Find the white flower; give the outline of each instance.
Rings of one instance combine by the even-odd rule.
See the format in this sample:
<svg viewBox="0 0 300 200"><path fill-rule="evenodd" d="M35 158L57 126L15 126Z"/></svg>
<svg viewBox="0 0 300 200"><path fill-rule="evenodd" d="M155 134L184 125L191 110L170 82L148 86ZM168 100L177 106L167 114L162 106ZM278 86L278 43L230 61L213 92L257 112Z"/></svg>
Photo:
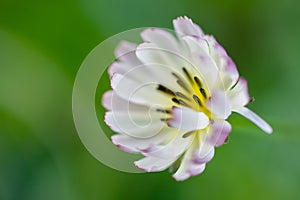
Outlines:
<svg viewBox="0 0 300 200"><path fill-rule="evenodd" d="M232 60L212 36L206 35L202 32L201 28L195 24L188 17L179 17L173 21L174 26L177 37L164 30L155 28L147 29L140 34L144 42L138 45L127 42L121 42L117 48L115 54L118 60L111 65L109 69L111 80L112 91L106 92L103 97L103 106L109 110L106 114L105 119L106 124L114 131L119 133L111 137L113 143L126 152L144 154L144 158L133 163L139 168L148 172L162 171L170 167L176 170L173 176L176 180L183 180L202 173L206 164L214 157L214 148L222 145L226 141L231 130L231 126L226 120L232 112L237 112L253 122L267 133L271 133L272 129L267 123L245 106L250 102L246 80L240 77L235 65Z"/></svg>

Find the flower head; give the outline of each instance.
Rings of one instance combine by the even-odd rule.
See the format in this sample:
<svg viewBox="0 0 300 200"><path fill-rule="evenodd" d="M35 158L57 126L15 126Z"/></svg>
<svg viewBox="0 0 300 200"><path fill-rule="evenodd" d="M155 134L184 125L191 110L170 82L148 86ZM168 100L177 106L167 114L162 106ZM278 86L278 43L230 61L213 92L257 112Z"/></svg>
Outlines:
<svg viewBox="0 0 300 200"><path fill-rule="evenodd" d="M145 157L135 162L136 167L148 172L162 171L168 168L173 168L175 172L173 176L176 180L183 180L202 173L206 165L214 156L215 148L225 143L231 130L231 125L226 120L233 112L237 112L252 121L263 130L268 133L272 133L272 128L257 115L245 107L251 100L248 93L247 81L239 76L237 68L222 46L211 36L205 35L199 26L195 24L188 17L179 17L173 21L176 36L162 29L152 28L147 29L140 34L144 42L138 45L128 42L121 42L116 49L115 54L118 60L111 65L109 69L112 91L106 92L103 96L103 106L109 110L106 114L105 121L117 134L112 136L113 143L126 152L143 154Z"/></svg>

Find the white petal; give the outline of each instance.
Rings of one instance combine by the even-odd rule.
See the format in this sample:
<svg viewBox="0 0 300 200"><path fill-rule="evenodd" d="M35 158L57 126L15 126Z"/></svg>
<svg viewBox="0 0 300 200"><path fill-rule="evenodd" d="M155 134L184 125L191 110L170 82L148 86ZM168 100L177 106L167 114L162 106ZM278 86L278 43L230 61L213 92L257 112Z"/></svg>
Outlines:
<svg viewBox="0 0 300 200"><path fill-rule="evenodd" d="M242 107L248 104L250 100L249 94L248 92L248 88L247 81L243 78L239 78L239 80L238 82L233 89L227 92L228 96L229 97L231 106L233 109L236 108Z"/></svg>
<svg viewBox="0 0 300 200"><path fill-rule="evenodd" d="M187 132L183 131L185 132L178 132L176 136L168 143L165 145L158 146L152 150L147 150L143 152L143 155L147 156L156 157L164 159L172 158L180 156L190 145L192 142L194 138L194 135L186 138L182 136Z"/></svg>
<svg viewBox="0 0 300 200"><path fill-rule="evenodd" d="M259 127L264 131L269 134L273 133L271 132L273 131L271 126L256 114L247 108L245 107L241 107L233 110L234 111L240 114L245 117L251 121Z"/></svg>
<svg viewBox="0 0 300 200"><path fill-rule="evenodd" d="M195 130L204 129L209 123L209 118L202 112L198 112L193 110L189 108L183 107L173 107L172 110L172 114L173 118L168 121L168 125L175 128L187 131L191 131Z"/></svg>
<svg viewBox="0 0 300 200"><path fill-rule="evenodd" d="M178 42L176 40L174 36L170 33L162 29L154 28L151 28L147 29L141 33L141 36L145 42L150 42L156 44L157 47L175 52L179 52Z"/></svg>
<svg viewBox="0 0 300 200"><path fill-rule="evenodd" d="M129 113L138 112L143 112L147 113L149 111L149 107L141 105L135 104L133 103L123 99L119 96L113 91L112 90L104 93L102 97L102 104L107 110L111 110L115 112L125 112Z"/></svg>
<svg viewBox="0 0 300 200"><path fill-rule="evenodd" d="M166 159L162 159L153 157L146 157L134 162L135 166L138 168L147 172L153 172L162 171L166 169L175 162L177 158Z"/></svg>
<svg viewBox="0 0 300 200"><path fill-rule="evenodd" d="M207 89L211 90L213 89L218 77L219 71L219 70L214 61L212 57L209 55L208 51L208 46L206 42L203 39L195 37L190 36L186 36L182 38L185 41L189 48L191 56L191 61L193 65L198 71L201 76L201 78L204 82L204 83L207 87Z"/></svg>
<svg viewBox="0 0 300 200"><path fill-rule="evenodd" d="M131 79L129 77L118 74L114 74L111 80L111 85L114 90L119 96L128 101L139 104L151 106L164 107L169 107L172 103L171 98L167 95L157 90L157 88L158 84L155 82L151 82L143 84Z"/></svg>
<svg viewBox="0 0 300 200"><path fill-rule="evenodd" d="M227 96L225 92L220 90L215 90L207 102L207 106L214 115L216 118L223 119L227 119L228 117L231 113L231 108L230 103Z"/></svg>
<svg viewBox="0 0 300 200"><path fill-rule="evenodd" d="M145 64L151 64L156 63L168 66L170 66L172 62L166 55L165 57L164 51L166 51L166 50L159 47L156 44L152 43L148 43L146 42L141 44L137 47L136 54L136 55L140 61L141 61Z"/></svg>
<svg viewBox="0 0 300 200"><path fill-rule="evenodd" d="M204 38L190 35L186 35L179 38L185 42L189 48L190 53L202 55L204 54L209 56L210 50L208 43Z"/></svg>
<svg viewBox="0 0 300 200"><path fill-rule="evenodd" d="M113 112L109 111L111 112L106 112L105 117L105 123L114 131L121 133L123 133L130 136L140 138L148 138L153 136L160 132L165 126L165 123L161 122L159 116L155 116L156 114L155 112L148 115L148 113L123 113Z"/></svg>
<svg viewBox="0 0 300 200"><path fill-rule="evenodd" d="M153 43L148 43L146 42L141 44L137 47L136 54L136 55L141 62L146 65L151 64L159 64L169 68L173 70L180 70L182 74L182 68L185 67L189 69L191 65L190 60L185 56L185 52L181 51L180 52L176 52L171 50L165 49Z"/></svg>
<svg viewBox="0 0 300 200"><path fill-rule="evenodd" d="M129 71L126 74L122 75L132 80L135 80L138 84L143 85L151 83L153 84L156 83L156 86L161 85L162 85L175 92L176 91L183 91L184 89L178 84L176 82L178 79L177 75L178 76L184 81L187 82L184 78L184 75L180 75L180 73L184 73L182 69L181 72L177 72L177 70L173 68L173 69L167 66L162 65L158 64L143 64ZM177 76L173 76L176 72Z"/></svg>
<svg viewBox="0 0 300 200"><path fill-rule="evenodd" d="M192 20L187 17L180 17L174 20L173 19L173 24L176 32L179 37L185 35L189 35L202 36L203 34L203 32L200 27L196 24L192 22Z"/></svg>
<svg viewBox="0 0 300 200"><path fill-rule="evenodd" d="M172 72L176 72L178 74L183 74L183 68L185 68L192 74L198 75L199 74L191 62L190 58L185 55L187 55L185 51L183 50L179 52L171 51L167 49L164 49L160 47L153 43L142 43L137 47L136 54L138 58L143 64L147 65L154 64L158 64L161 66L169 68Z"/></svg>
<svg viewBox="0 0 300 200"><path fill-rule="evenodd" d="M113 135L111 138L113 143L119 147L122 150L129 152L136 152L145 151L150 149L161 144L162 143L166 140L169 140L175 136L174 131L173 129L165 128L163 128L159 133L152 137L144 139L143 138L139 138L131 137L126 135L120 134Z"/></svg>

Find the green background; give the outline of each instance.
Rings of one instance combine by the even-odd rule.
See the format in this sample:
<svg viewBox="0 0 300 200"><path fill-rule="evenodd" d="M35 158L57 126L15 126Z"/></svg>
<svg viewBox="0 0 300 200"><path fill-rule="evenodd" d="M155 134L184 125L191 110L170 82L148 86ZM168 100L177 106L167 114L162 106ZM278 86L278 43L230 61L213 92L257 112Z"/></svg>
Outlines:
<svg viewBox="0 0 300 200"><path fill-rule="evenodd" d="M103 200L128 199L299 199L300 191L300 138L299 95L300 59L299 50L300 42L299 9L300 5L299 1L256 0L250 1L230 0L226 1L218 0L201 1L197 0L173 1L134 0L130 1L116 0L40 1L0 0L0 200L20 200L61 199L66 200L99 199ZM248 106L265 118L274 128L274 135L266 135L251 123L236 114L229 119L234 124L229 143L217 149L216 155L203 174L183 182L176 182L167 171L159 173L145 174L128 174L116 171L105 166L91 156L82 144L76 132L72 117L72 86L81 63L90 51L102 41L112 35L131 28L150 26L172 28L172 19L182 15L188 15L209 34L213 34L226 49L235 61L241 74L248 80L250 93L257 100ZM106 90L109 85L105 85L101 90Z"/></svg>

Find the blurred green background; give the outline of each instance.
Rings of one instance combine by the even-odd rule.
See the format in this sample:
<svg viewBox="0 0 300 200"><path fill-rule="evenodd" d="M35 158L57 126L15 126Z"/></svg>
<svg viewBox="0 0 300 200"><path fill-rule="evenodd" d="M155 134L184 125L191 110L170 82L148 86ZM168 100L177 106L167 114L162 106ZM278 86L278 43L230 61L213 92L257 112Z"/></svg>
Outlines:
<svg viewBox="0 0 300 200"><path fill-rule="evenodd" d="M295 0L278 1L274 0L254 0L250 1L230 0L226 1L218 0L175 0L171 1L136 0L130 1L116 0L40 1L0 0L0 200L22 200L59 199L66 200L99 199L103 200L132 199L265 199L300 199L300 141L299 92L300 62L299 57L300 37L299 13L300 2ZM150 26L172 28L172 19L185 14L202 26L206 32L214 35L234 59L242 76L248 78L250 94L257 100L249 106L267 120L274 127L274 134L270 136L265 134L251 123L239 116L233 115L230 119L234 126L229 144L217 149L215 158L208 164L205 172L201 175L179 183L172 179L168 172L148 174L128 174L116 171L103 165L89 154L80 141L73 124L71 104L72 86L81 63L90 51L98 44L110 36L131 28Z"/></svg>

